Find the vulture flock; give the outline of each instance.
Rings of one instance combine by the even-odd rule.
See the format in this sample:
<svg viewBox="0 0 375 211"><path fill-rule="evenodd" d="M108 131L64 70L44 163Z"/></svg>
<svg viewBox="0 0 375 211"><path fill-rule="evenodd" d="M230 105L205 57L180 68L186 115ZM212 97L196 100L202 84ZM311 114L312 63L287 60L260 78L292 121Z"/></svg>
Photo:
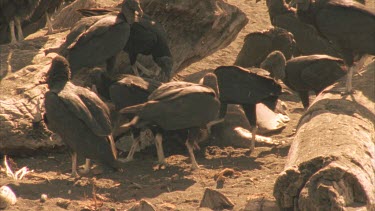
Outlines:
<svg viewBox="0 0 375 211"><path fill-rule="evenodd" d="M49 90L45 95L45 108L44 121L48 129L59 135L72 151L72 175L77 176L77 155L87 158L84 173L89 171L91 159L115 169L120 169L123 163L133 160L133 156L143 137L141 131L148 129L154 133L158 162L165 164L162 141L166 133L171 131L184 137L193 169L199 168L193 150L199 148L199 143L209 135L211 126L222 122L225 117L228 104L241 105L251 127L252 139L249 145L250 151L254 150L257 127L256 104L263 103L271 110L275 109L279 96L283 92L279 80L298 94L305 109L309 108L309 91L313 91L316 95L347 74L347 84L344 95L353 91L351 80L354 71L358 71L361 57L366 54L375 55L375 12L356 2L349 0L296 0L296 8L290 7L282 0L265 0L273 28L266 31L250 33L245 38L243 47L240 51L234 65L220 66L204 76L199 84L179 81L171 82L173 62L173 57L168 44L168 37L162 25L143 12L139 0L123 0L119 8L107 9L81 9L76 11L85 16L72 27L63 44L59 48L46 50L46 54L53 52L60 54L53 59L45 81ZM0 0L0 27L8 27L10 43L23 41L22 26L23 21L35 21L45 16L49 33L53 32L50 19L51 13L62 4L64 0L49 1L39 0ZM131 133L133 144L126 159L119 158L114 142L125 133ZM134 75L126 74L114 74L116 58L121 51L127 52ZM137 54L151 55L154 61L160 68L161 72L151 72L137 61ZM92 85L91 89L75 85L69 80L79 72L88 74ZM149 78L159 74L162 76L160 81ZM258 74L264 70L270 75ZM97 68L102 64L106 64L106 68Z"/></svg>

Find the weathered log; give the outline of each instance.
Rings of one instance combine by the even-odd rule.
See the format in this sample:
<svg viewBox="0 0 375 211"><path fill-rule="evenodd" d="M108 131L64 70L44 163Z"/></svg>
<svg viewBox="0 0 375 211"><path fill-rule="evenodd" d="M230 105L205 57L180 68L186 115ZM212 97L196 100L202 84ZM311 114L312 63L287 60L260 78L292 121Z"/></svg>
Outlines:
<svg viewBox="0 0 375 211"><path fill-rule="evenodd" d="M6 154L18 154L38 151L42 148L49 148L60 146L61 142L48 140L49 133L42 126L39 131L32 128L33 112L37 98L43 97L47 86L38 84L49 67L51 59L45 56L43 50L47 48L57 48L63 41L69 31L46 36L44 32L39 31L27 37L25 41L17 45L1 45L0 50L0 134L0 152ZM216 1L212 0L174 1L154 1L146 0L142 2L145 11L161 22L167 31L171 49L174 56L174 71L178 71L185 67L226 46L233 41L239 32L246 24L248 20L243 12L237 8L226 3L222 0ZM98 6L114 6L122 0L111 1L99 0L95 1L77 0L76 2L64 8L60 15L56 15L55 22L55 27L70 27L71 25L63 26L56 23L75 23L77 14L74 6L85 7ZM112 2L114 5L107 5L102 2ZM94 6L89 2L95 2Z"/></svg>
<svg viewBox="0 0 375 211"><path fill-rule="evenodd" d="M375 99L375 62L371 62L363 76L354 77L354 87L357 93L344 97L334 91L337 86L329 88L316 98L313 104L301 118L296 135L290 149L286 165L284 170L277 179L274 188L274 195L280 208L284 209L307 210L348 210L355 207L355 210L375 210L375 109L374 105ZM343 86L343 80L339 85Z"/></svg>
<svg viewBox="0 0 375 211"><path fill-rule="evenodd" d="M220 49L225 47L231 43L236 37L240 30L247 24L248 20L245 14L235 6L229 4L224 1L209 0L173 1L165 1L143 0L141 5L145 13L161 23L166 30L174 62L172 73L174 75L191 64L198 61ZM102 2L97 3L90 1L79 0L61 10L61 14L56 16L55 25L59 27L67 27L66 20L68 16L70 26L82 17L74 11L79 8L99 7L104 6ZM120 56L116 69L131 71L131 68L126 68L130 64L126 53L122 52ZM159 69L154 63L151 56L145 56L139 55L138 60L145 66L150 69ZM113 2L119 4L122 1L118 0Z"/></svg>

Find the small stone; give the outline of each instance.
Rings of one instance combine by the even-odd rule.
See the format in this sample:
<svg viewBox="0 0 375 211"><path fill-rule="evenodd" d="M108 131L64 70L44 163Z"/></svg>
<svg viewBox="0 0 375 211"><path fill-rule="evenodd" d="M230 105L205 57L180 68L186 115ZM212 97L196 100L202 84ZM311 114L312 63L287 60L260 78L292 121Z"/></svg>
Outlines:
<svg viewBox="0 0 375 211"><path fill-rule="evenodd" d="M157 210L154 205L153 205L149 202L143 199L141 200L140 201L140 202L136 204L131 208L127 211L155 211Z"/></svg>
<svg viewBox="0 0 375 211"><path fill-rule="evenodd" d="M41 194L40 201L41 202L43 203L47 201L48 197L47 194Z"/></svg>
<svg viewBox="0 0 375 211"><path fill-rule="evenodd" d="M66 200L62 200L57 202L56 201L56 205L62 208L67 209L68 207L71 203L70 201Z"/></svg>
<svg viewBox="0 0 375 211"><path fill-rule="evenodd" d="M15 204L17 200L16 196L12 190L7 186L4 186L0 187L0 209L4 209L10 206Z"/></svg>

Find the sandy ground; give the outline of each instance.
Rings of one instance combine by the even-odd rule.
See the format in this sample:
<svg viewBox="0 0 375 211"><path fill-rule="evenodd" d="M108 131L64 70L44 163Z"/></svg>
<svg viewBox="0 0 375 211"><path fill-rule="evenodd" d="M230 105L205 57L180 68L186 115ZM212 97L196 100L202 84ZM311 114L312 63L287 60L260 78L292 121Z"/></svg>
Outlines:
<svg viewBox="0 0 375 211"><path fill-rule="evenodd" d="M91 174L77 179L70 178L71 161L69 155L66 151L49 153L27 158L11 158L10 162L15 170L24 166L35 171L21 181L19 185L11 185L18 197L18 203L7 210L67 210L123 210L131 207L141 199L145 199L154 204L158 210L197 210L205 188L217 188L214 175L225 168L231 168L239 173L226 179L223 188L217 189L232 200L235 205L233 210L262 210L252 208L255 199L255 205L259 207L267 201L275 201L272 195L274 180L283 169L289 146L277 147L257 146L254 153L249 155L248 149L242 149L229 147L221 148L214 146L209 146L196 153L198 163L203 167L196 171L191 171L188 154L185 149L167 157L168 167L161 169L155 168L156 154L152 149L135 155L136 161L129 163L123 172L108 172L98 175ZM240 33L236 40L227 47L204 59L188 67L185 71L178 75L176 79L183 79L187 76L198 71L214 68L221 65L229 65L233 63L242 45L244 36L250 32L267 29L271 27L264 0L258 3L252 0L228 0L228 3L235 5L245 12L249 19L249 23ZM281 98L287 102L291 115L291 121L281 134L273 135L274 139L290 142L292 133L303 110L296 96L291 94L284 94ZM47 194L48 198L46 202L40 202L40 194ZM0 173L0 180L5 180L5 176Z"/></svg>

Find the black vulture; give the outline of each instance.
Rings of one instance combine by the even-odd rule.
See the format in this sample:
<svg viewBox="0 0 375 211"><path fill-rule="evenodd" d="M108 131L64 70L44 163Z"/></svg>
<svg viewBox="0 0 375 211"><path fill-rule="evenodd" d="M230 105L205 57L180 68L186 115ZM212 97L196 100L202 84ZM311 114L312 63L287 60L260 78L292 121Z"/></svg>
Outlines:
<svg viewBox="0 0 375 211"><path fill-rule="evenodd" d="M270 76L275 78L276 80L281 79L286 86L298 93L303 105L306 110L309 106L309 91L314 91L316 95L317 95L327 87L333 84L347 73L347 67L342 59L326 55L310 55L308 56L302 56L290 59L286 63L285 68L275 69ZM265 62L262 63L261 67L266 70L270 70L275 63L281 63L285 64L285 58L280 51L275 51L268 56Z"/></svg>
<svg viewBox="0 0 375 211"><path fill-rule="evenodd" d="M165 163L165 160L162 145L162 135L163 131L188 130L186 144L192 163L192 169L198 169L199 167L195 159L193 151L194 147L198 147L197 143L202 135L202 128L206 129L206 124L218 118L220 103L213 89L217 90L217 82L215 74L211 74L206 77L203 85L186 82L171 82L163 84L150 95L146 103L128 107L119 111L126 114L130 113L136 115L130 123L121 126L121 130L127 130L135 128L153 127L153 131L156 132L155 141L159 163ZM133 146L139 144L134 142Z"/></svg>
<svg viewBox="0 0 375 211"><path fill-rule="evenodd" d="M24 20L30 17L35 9L38 5L40 1L41 0L0 0L0 23L4 24L9 26L10 36L10 42L12 43L16 43L18 38L18 41L22 41L24 38L21 25L23 20ZM17 30L17 37L16 39L15 33Z"/></svg>
<svg viewBox="0 0 375 211"><path fill-rule="evenodd" d="M58 134L66 144L73 152L72 157L72 176L76 176L77 158L77 154L86 158L85 172L89 170L89 159L95 159L114 168L119 168L119 162L117 159L117 153L112 135L112 130L108 107L96 94L87 89L74 85L69 81L70 77L70 70L68 61L64 57L56 56L53 60L50 68L48 72L46 81L48 85L49 90L45 95L45 108L46 112L44 117L48 129Z"/></svg>
<svg viewBox="0 0 375 211"><path fill-rule="evenodd" d="M274 80L265 76L262 76L244 68L237 66L220 66L214 70L214 74L217 76L221 106L219 118L222 119L225 117L227 110L227 104L235 104L242 105L243 109L251 127L252 136L251 149L251 153L254 150L256 133L257 128L256 121L256 103L263 103L272 110L274 110L277 103L278 97L281 93L281 86ZM280 67L280 65L274 67L275 69ZM251 70L256 70L256 67Z"/></svg>
<svg viewBox="0 0 375 211"><path fill-rule="evenodd" d="M63 45L67 49L61 49L64 53L70 64L73 76L80 69L84 67L93 67L104 62L107 62L107 71L111 72L112 71L116 56L125 46L129 38L130 32L130 24L134 23L134 21L138 21L139 17L138 16L144 15L138 0L123 0L122 5L121 12L116 15L107 15L85 19L84 23L79 21L79 25L76 25L68 36L70 36L66 41L73 42L69 45L65 44ZM89 23L93 23L93 25L88 25Z"/></svg>
<svg viewBox="0 0 375 211"><path fill-rule="evenodd" d="M354 69L358 70L359 66L354 67L354 62L358 61L365 54L375 55L375 10L367 8L363 5L359 3L347 0L317 0L313 2L309 0L297 0L297 13L300 20L306 23L313 25L320 34L330 40L341 50L343 58L347 65L350 66L347 78L346 88L346 92L349 93L352 91L352 77Z"/></svg>
<svg viewBox="0 0 375 211"><path fill-rule="evenodd" d="M139 63L137 61L137 54L152 55L154 61L161 69L162 76L163 81L169 81L171 77L172 71L173 62L172 57L168 43L167 34L165 31L163 26L158 22L154 20L149 16L143 14L136 23L131 24L130 31L130 36L128 41L124 49L124 51L128 53L130 62L132 66L134 73L139 76L138 72L137 67L144 73L149 76L154 74L148 70ZM106 13L116 14L116 11L112 10L103 9L97 8L91 9L82 9L78 10L81 14L85 16L102 15Z"/></svg>
<svg viewBox="0 0 375 211"><path fill-rule="evenodd" d="M245 37L243 46L238 55L234 64L234 65L244 67L259 67L260 63L272 52L276 50L282 51L284 55L288 60L293 56L295 49L295 44L294 37L291 33L284 29L277 27L267 30L259 32L254 32L250 33Z"/></svg>
<svg viewBox="0 0 375 211"><path fill-rule="evenodd" d="M319 34L314 27L299 20L297 16L295 8L290 7L282 0L266 0L266 2L271 22L273 26L283 28L292 33L296 42L296 54L293 56L303 55L320 54L324 54L336 57L340 57L338 50L326 39Z"/></svg>
<svg viewBox="0 0 375 211"><path fill-rule="evenodd" d="M126 107L143 103L147 101L149 95L161 85L162 83L153 79L143 78L137 76L125 74L120 75L115 78L110 77L107 72L100 70L96 69L91 75L91 80L93 84L96 88L99 95L110 101L114 104L117 111L121 109Z"/></svg>
<svg viewBox="0 0 375 211"><path fill-rule="evenodd" d="M100 70L96 69L91 75L91 79L94 86L95 85L97 91L99 95L113 103L115 107L116 118L114 128L114 134L115 141L118 135L116 132L117 126L121 123L125 122L125 119L130 120L134 118L134 114L130 114L118 116L117 113L120 109L131 106L147 102L150 94L159 87L162 83L152 79L142 78L137 76L124 74L119 76L115 79L110 77L107 72ZM133 143L135 142L139 143L143 137L140 137L141 129L136 128L131 131L132 135ZM128 155L125 161L129 161L133 160L134 150L131 150ZM137 139L136 141L134 137Z"/></svg>

